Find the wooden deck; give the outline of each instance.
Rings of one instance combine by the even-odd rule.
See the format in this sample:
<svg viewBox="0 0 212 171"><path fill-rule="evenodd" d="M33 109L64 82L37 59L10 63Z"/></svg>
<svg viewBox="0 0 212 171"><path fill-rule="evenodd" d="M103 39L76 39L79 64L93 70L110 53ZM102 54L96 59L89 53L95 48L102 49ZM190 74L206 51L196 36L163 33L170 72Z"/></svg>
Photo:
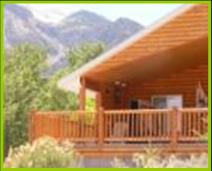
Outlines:
<svg viewBox="0 0 212 171"><path fill-rule="evenodd" d="M158 149L160 153L160 154L167 155L173 153L181 154L198 153L208 152L208 149L207 142L201 141L203 142L195 143L187 143L189 144L183 143L179 143L174 147L172 146L168 143L161 143L159 142L151 145L146 143L142 144L119 143L115 144L104 144L104 145L100 147L97 145L92 145L92 146L87 144L81 145L77 145L76 147L77 151L83 155L83 156L96 157L115 157L131 156L136 153L144 153L149 149Z"/></svg>
<svg viewBox="0 0 212 171"><path fill-rule="evenodd" d="M136 152L143 152L149 148L157 148L164 153L180 153L207 152L207 142L201 139L200 135L207 133L207 122L208 108L184 108L182 109L155 109L133 110L106 110L108 111L101 110L97 112L76 111L72 112L67 111L61 112L42 112L40 111L31 113L29 120L29 140L32 141L37 138L45 135L53 137L59 140L69 139L69 140L77 143L76 147L79 152L85 155L94 156L102 155L100 156L117 155L131 155Z"/></svg>

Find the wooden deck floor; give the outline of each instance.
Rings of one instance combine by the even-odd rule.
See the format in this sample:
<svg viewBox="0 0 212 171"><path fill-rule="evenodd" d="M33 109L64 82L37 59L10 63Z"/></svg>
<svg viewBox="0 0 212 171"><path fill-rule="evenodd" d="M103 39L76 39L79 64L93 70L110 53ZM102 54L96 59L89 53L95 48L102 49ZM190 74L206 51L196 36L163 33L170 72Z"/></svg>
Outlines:
<svg viewBox="0 0 212 171"><path fill-rule="evenodd" d="M200 153L204 152L208 152L208 147L207 143L203 142L202 143L198 142L195 142L191 143L179 143L175 146L174 147L172 146L168 143L152 143L151 145L147 143L139 143L135 144L131 143L116 143L104 144L101 146L96 145L98 144L87 144L89 143L75 145L78 152L84 156L95 157L100 156L98 157L111 156L116 157L125 156L131 156L135 153L143 153L148 149L157 149L164 155L172 153L183 154Z"/></svg>
<svg viewBox="0 0 212 171"><path fill-rule="evenodd" d="M135 163L132 162L132 155L136 153L143 153L148 149L158 148L161 153L159 154L163 156L169 155L172 153L186 157L190 154L195 153L199 153L208 152L208 147L207 143L201 143L197 142L199 143L182 143L177 145L177 147L173 148L167 143L156 143L149 145L146 143L139 144L121 143L105 144L101 147L100 147L95 144L78 144L77 147L77 151L81 153L83 157L83 159L82 166L86 168L111 168L114 161L114 158L117 157L131 168L136 168Z"/></svg>

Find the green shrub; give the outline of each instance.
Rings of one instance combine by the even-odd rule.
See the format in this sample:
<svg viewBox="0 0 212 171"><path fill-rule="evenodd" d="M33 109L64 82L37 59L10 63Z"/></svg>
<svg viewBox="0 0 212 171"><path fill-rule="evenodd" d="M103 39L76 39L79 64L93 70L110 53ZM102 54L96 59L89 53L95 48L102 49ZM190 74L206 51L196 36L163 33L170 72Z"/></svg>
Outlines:
<svg viewBox="0 0 212 171"><path fill-rule="evenodd" d="M4 167L11 168L56 168L79 167L80 163L80 157L75 152L73 148L73 144L67 141L62 142L59 144L55 139L47 137L43 137L36 140L31 144L28 143L26 144L13 149L10 149L9 152L8 156L5 160Z"/></svg>
<svg viewBox="0 0 212 171"><path fill-rule="evenodd" d="M112 167L117 168L129 168L129 166L128 166L120 159L116 157L115 157L111 163Z"/></svg>
<svg viewBox="0 0 212 171"><path fill-rule="evenodd" d="M208 166L208 157L207 153L197 154L192 154L188 156L184 156L176 155L172 154L165 157L161 157L163 156L157 154L153 155L148 155L150 154L154 154L151 152L148 154L147 153L135 154L133 157L132 161L135 163L137 169L138 168L207 168ZM120 159L115 158L113 162L112 163L112 167L119 168L126 168L130 167L128 166Z"/></svg>

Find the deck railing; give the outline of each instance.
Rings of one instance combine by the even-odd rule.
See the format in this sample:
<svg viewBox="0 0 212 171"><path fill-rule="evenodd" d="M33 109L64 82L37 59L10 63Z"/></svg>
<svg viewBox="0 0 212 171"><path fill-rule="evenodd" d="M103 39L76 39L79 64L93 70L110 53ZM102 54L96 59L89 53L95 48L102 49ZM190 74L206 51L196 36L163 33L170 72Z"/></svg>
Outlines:
<svg viewBox="0 0 212 171"><path fill-rule="evenodd" d="M168 141L174 144L179 141L183 142L192 141L201 141L200 135L207 133L207 120L208 108L184 108L182 109L155 109L133 110L113 110L104 112L104 140L110 142L110 141L145 142L143 141L151 142L162 141L166 142Z"/></svg>
<svg viewBox="0 0 212 171"><path fill-rule="evenodd" d="M161 110L147 110L143 109L145 110L138 110L106 111L105 114L105 132L105 140L108 141L147 141L160 140L158 141L168 140L170 136L171 127L170 123L171 119L171 110L163 109L165 110L159 109Z"/></svg>
<svg viewBox="0 0 212 171"><path fill-rule="evenodd" d="M100 145L104 143L117 142L170 142L171 144L175 144L179 142L196 141L200 141L200 135L207 133L207 122L208 108L184 108L182 109L154 109L132 110L101 110L97 112L88 112L82 111L68 112L33 112L29 118L29 136L31 141L41 136L48 135L60 140L64 139L68 139L75 142L83 142L88 141L96 143Z"/></svg>
<svg viewBox="0 0 212 171"><path fill-rule="evenodd" d="M31 141L39 137L47 135L55 138L59 140L66 139L68 139L72 141L96 141L97 137L97 128L96 113L92 112L77 111L73 112L67 111L62 111L64 112L58 111L44 112L38 111L40 112L32 112L29 118L30 125L29 128L29 137Z"/></svg>
<svg viewBox="0 0 212 171"><path fill-rule="evenodd" d="M208 109L206 108L195 108L191 109L187 108L188 109L179 109L181 116L178 121L180 124L180 131L179 140L184 141L190 140L194 140L198 141L199 140L201 136L206 134L208 130L208 124L207 120L208 114Z"/></svg>

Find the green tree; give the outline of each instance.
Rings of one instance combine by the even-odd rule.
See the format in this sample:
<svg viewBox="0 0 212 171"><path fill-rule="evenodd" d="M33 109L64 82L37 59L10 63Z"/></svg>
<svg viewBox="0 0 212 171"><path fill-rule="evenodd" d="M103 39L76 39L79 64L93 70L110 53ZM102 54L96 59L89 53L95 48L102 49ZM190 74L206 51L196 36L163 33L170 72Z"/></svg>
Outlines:
<svg viewBox="0 0 212 171"><path fill-rule="evenodd" d="M69 73L77 69L88 62L94 59L104 51L105 47L105 45L101 42L85 42L77 46L70 48L70 50L68 52L67 56L69 63L69 65L67 69L66 68L66 73ZM88 98L86 98L86 110L89 111L94 111L95 109L95 104L94 99Z"/></svg>
<svg viewBox="0 0 212 171"><path fill-rule="evenodd" d="M29 45L24 45L11 49L6 54L4 61L4 124L4 132L5 136L4 138L5 154L10 146L16 146L22 144L26 141L27 137L27 112L32 109L32 105L35 98L36 98L37 94L44 85L44 80L40 78L40 73L45 66L44 63L45 56L45 52L38 47Z"/></svg>
<svg viewBox="0 0 212 171"><path fill-rule="evenodd" d="M86 98L86 103L85 110L90 112L95 111L95 100L91 98Z"/></svg>
<svg viewBox="0 0 212 171"><path fill-rule="evenodd" d="M41 90L41 91L38 92L37 97L34 101L34 108L40 110L76 110L77 106L77 96L76 94L71 92L67 92L58 88L57 83L60 78L61 80L61 78L65 72L62 72L65 70L62 70L57 73L48 80Z"/></svg>
<svg viewBox="0 0 212 171"><path fill-rule="evenodd" d="M4 149L6 156L9 148L10 147L15 147L27 141L27 115L32 109L39 110L75 110L77 106L77 98L75 94L70 92L66 92L57 88L57 81L82 65L98 56L103 50L103 45L100 43L84 43L81 45L71 49L67 55L70 63L67 67L59 71L54 75L47 79L41 78L41 73L47 68L46 63L46 52L39 47L32 45L26 44L15 47L8 50L6 52L4 63ZM93 100L89 100L88 107L90 111L94 106Z"/></svg>
<svg viewBox="0 0 212 171"><path fill-rule="evenodd" d="M71 66L72 70L74 70L78 68L84 64L94 59L95 58L104 51L104 44L99 42L86 42L84 43L83 43L70 49L67 56L70 64L70 68Z"/></svg>

